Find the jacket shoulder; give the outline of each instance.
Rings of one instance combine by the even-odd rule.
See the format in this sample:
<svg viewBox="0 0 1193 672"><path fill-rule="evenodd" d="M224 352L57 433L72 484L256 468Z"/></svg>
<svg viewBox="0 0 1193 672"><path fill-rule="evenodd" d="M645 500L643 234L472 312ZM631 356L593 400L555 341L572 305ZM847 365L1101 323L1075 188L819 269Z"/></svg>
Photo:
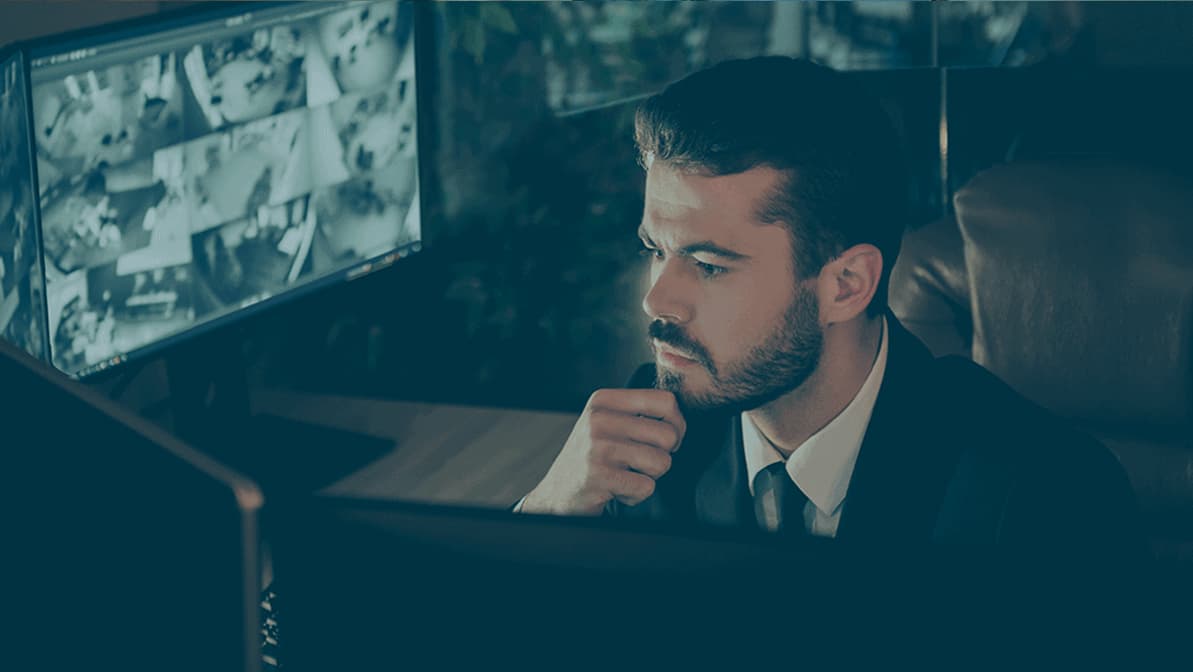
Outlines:
<svg viewBox="0 0 1193 672"><path fill-rule="evenodd" d="M1018 536L1037 536L1036 542L1087 547L1101 543L1121 549L1142 546L1138 521L1138 505L1126 473L1117 456L1093 436L1074 427L1069 421L1025 398L991 372L964 357L951 356L935 360L938 376L935 381L942 387L945 409L958 434L969 437L962 454L972 462L998 467L990 471L1010 477L1002 517L1002 535L1007 542Z"/></svg>
<svg viewBox="0 0 1193 672"><path fill-rule="evenodd" d="M1101 458L1112 453L1093 437L1077 429L1065 419L1020 394L1004 381L977 363L958 355L935 359L936 374L932 379L939 390L936 400L942 407L942 417L950 417L971 436L993 438L1004 448L1009 444L1030 446L1030 454L1025 457L1038 461L1051 457L1062 459L1079 459L1083 456Z"/></svg>

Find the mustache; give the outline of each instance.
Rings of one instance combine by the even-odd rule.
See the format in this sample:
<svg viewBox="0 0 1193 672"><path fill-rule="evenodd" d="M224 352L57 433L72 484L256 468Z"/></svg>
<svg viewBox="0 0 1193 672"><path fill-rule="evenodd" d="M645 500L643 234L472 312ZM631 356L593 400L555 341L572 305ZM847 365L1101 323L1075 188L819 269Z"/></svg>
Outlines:
<svg viewBox="0 0 1193 672"><path fill-rule="evenodd" d="M689 337L679 326L673 323L655 320L649 325L648 334L651 339L672 347L695 360L715 375L715 369L707 350L697 342Z"/></svg>

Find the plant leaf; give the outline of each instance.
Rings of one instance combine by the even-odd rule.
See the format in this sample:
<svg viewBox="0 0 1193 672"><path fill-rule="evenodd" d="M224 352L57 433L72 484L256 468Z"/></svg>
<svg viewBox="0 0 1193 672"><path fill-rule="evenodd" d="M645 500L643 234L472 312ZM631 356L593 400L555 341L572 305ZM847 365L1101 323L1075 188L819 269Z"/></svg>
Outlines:
<svg viewBox="0 0 1193 672"><path fill-rule="evenodd" d="M508 8L498 3L485 3L480 8L480 13L482 22L496 29L508 34L517 34L518 30L516 23Z"/></svg>
<svg viewBox="0 0 1193 672"><path fill-rule="evenodd" d="M462 46L473 58L478 65L482 63L485 47L485 31L483 25L478 21L469 21L463 25L463 34L461 37Z"/></svg>

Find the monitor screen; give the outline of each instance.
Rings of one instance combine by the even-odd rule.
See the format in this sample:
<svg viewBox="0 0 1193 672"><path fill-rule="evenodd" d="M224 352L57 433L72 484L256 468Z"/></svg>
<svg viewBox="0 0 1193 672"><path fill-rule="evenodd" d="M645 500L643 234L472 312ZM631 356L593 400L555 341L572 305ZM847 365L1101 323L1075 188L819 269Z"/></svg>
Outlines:
<svg viewBox="0 0 1193 672"><path fill-rule="evenodd" d="M413 5L389 0L343 4L301 3L222 7L181 20L152 23L32 49L30 70L52 363L65 372L83 376L116 364L252 306L383 267L420 248Z"/></svg>
<svg viewBox="0 0 1193 672"><path fill-rule="evenodd" d="M43 361L47 357L44 312L43 276L38 252L34 182L30 144L29 108L26 93L24 64L21 52L14 50L0 58L0 337Z"/></svg>
<svg viewBox="0 0 1193 672"><path fill-rule="evenodd" d="M13 476L6 482L5 557L11 581L5 585L5 608L21 616L0 652L0 669L46 668L50 669L191 670L257 670L260 666L260 572L258 519L263 502L259 487L88 388L5 343L0 343L0 378L4 383L2 424L4 442L0 470Z"/></svg>

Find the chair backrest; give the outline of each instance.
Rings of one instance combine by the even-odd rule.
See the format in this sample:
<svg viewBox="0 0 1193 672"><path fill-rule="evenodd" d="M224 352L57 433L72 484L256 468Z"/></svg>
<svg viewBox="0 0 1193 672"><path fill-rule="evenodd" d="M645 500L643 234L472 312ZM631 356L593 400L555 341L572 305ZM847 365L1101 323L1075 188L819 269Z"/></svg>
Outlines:
<svg viewBox="0 0 1193 672"><path fill-rule="evenodd" d="M972 357L1032 400L1074 420L1106 427L1127 425L1149 434L1188 428L1193 417L1193 179L1138 165L1103 159L1071 159L1001 165L976 176L955 195L957 225L962 235L972 321Z"/></svg>

